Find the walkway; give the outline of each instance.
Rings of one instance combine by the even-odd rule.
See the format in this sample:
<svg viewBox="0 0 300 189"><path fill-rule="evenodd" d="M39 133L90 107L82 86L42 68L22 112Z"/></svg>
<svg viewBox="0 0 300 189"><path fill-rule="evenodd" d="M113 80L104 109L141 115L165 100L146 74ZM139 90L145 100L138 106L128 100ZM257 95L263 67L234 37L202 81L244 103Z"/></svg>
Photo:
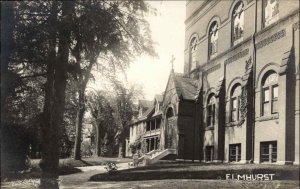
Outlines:
<svg viewBox="0 0 300 189"><path fill-rule="evenodd" d="M104 166L88 166L86 167L76 167L82 171L83 172L68 175L64 175L59 177L60 181L60 188L63 189L71 189L78 188L82 189L99 188L116 188L113 185L105 186L100 182L90 182L89 180L91 176L101 173L103 173L107 172ZM119 163L118 165L117 163L118 169L118 170L122 170L130 168L127 163Z"/></svg>

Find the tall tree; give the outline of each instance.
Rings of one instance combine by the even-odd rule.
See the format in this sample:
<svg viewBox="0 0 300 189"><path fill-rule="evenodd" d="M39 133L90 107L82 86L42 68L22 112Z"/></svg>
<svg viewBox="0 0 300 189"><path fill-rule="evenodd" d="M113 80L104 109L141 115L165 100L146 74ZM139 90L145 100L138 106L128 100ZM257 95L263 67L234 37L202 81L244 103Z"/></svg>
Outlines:
<svg viewBox="0 0 300 189"><path fill-rule="evenodd" d="M97 64L98 70L102 71L106 66L113 70L126 68L134 56L146 52L150 54L154 54L149 28L143 13L149 10L148 5L141 0L135 1L100 1L92 0L90 1L36 1L14 2L13 10L15 21L14 27L7 25L8 30L7 36L11 36L15 46L13 51L10 47L5 50L6 54L5 62L9 70L13 71L18 77L34 78L45 84L40 87L45 93L43 97L44 103L43 112L39 120L41 125L42 145L42 158L40 165L43 171L41 182L41 188L56 188L58 161L62 135L65 129L63 119L65 114L66 96L66 87L70 79L71 73L76 78L80 86L78 91L81 95L78 102L77 124L79 136L81 133L82 117L84 116L85 104L85 91L86 85L91 76L91 71Z"/></svg>
<svg viewBox="0 0 300 189"><path fill-rule="evenodd" d="M49 59L47 74L48 74L47 81L47 89L45 95L45 108L44 117L46 122L43 126L42 132L43 140L42 145L43 149L42 154L42 159L40 165L43 171L41 182L41 188L57 188L58 184L56 180L58 177L59 151L62 127L65 104L65 95L67 80L67 67L69 63L69 49L71 45L71 41L70 34L71 36L70 21L72 20L74 12L75 4L73 1L62 1L62 16L58 29L58 39L59 41L58 46L57 59L52 61L50 56ZM57 5L55 1L52 6L52 10L51 14L53 21L57 15ZM54 48L57 46L51 46ZM49 113L48 115L45 113Z"/></svg>
<svg viewBox="0 0 300 189"><path fill-rule="evenodd" d="M115 109L116 115L115 113L115 118L117 122L118 131L115 137L118 145L119 147L119 154L118 154L120 158L123 158L125 154L125 139L129 134L129 124L133 117L135 112L135 107L134 103L141 97L142 93L141 89L133 87L127 87L122 83L117 80L113 80L113 85L116 92L115 99Z"/></svg>
<svg viewBox="0 0 300 189"><path fill-rule="evenodd" d="M104 151L101 147L106 148L108 144L115 142L113 140L115 135L117 131L116 124L114 118L114 110L109 101L104 93L100 91L96 91L96 92L89 93L88 98L88 108L92 118L92 121L95 138L95 152L97 156L101 156L101 154ZM112 150L114 149L109 149Z"/></svg>
<svg viewBox="0 0 300 189"><path fill-rule="evenodd" d="M148 5L142 1L132 1L128 2L120 1L89 1L79 3L78 14L76 14L76 20L74 28L74 40L76 43L72 52L75 59L78 77L78 106L76 124L75 155L75 159L80 159L80 147L81 140L82 122L86 108L85 101L85 92L87 84L90 78L93 67L97 66L103 75L104 69L114 72L118 69L124 70L135 55L138 55L145 52L151 55L155 55L153 48L148 25L144 18L144 12L147 12L149 9Z"/></svg>

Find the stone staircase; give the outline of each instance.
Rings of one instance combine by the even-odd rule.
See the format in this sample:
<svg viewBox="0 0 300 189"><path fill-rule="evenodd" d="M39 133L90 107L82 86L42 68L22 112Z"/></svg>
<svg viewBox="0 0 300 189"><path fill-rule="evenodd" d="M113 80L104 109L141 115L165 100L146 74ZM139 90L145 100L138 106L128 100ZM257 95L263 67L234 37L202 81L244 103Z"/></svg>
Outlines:
<svg viewBox="0 0 300 189"><path fill-rule="evenodd" d="M152 164L157 162L161 159L167 156L168 155L172 154L176 154L176 150L174 149L166 149L164 150L153 150L145 154L138 159L138 162L142 162L142 165L147 165Z"/></svg>

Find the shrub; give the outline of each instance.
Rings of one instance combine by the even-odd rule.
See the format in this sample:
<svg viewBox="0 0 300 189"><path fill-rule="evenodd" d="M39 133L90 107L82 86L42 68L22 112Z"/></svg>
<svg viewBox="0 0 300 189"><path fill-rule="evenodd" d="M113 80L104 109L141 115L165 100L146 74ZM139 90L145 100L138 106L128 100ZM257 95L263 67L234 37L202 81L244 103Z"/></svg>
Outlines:
<svg viewBox="0 0 300 189"><path fill-rule="evenodd" d="M116 172L118 168L116 164L117 163L112 162L108 162L106 163L104 168L107 170L108 174L112 174Z"/></svg>

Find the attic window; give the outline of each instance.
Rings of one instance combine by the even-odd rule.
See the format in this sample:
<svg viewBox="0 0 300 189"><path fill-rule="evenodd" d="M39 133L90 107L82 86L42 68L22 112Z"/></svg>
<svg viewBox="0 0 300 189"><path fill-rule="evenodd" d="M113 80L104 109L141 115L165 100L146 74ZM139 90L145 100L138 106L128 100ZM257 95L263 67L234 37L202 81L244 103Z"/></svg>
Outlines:
<svg viewBox="0 0 300 189"><path fill-rule="evenodd" d="M157 101L155 111L156 113L159 112L159 103Z"/></svg>
<svg viewBox="0 0 300 189"><path fill-rule="evenodd" d="M141 117L143 113L142 108L140 108L139 111L139 117Z"/></svg>

